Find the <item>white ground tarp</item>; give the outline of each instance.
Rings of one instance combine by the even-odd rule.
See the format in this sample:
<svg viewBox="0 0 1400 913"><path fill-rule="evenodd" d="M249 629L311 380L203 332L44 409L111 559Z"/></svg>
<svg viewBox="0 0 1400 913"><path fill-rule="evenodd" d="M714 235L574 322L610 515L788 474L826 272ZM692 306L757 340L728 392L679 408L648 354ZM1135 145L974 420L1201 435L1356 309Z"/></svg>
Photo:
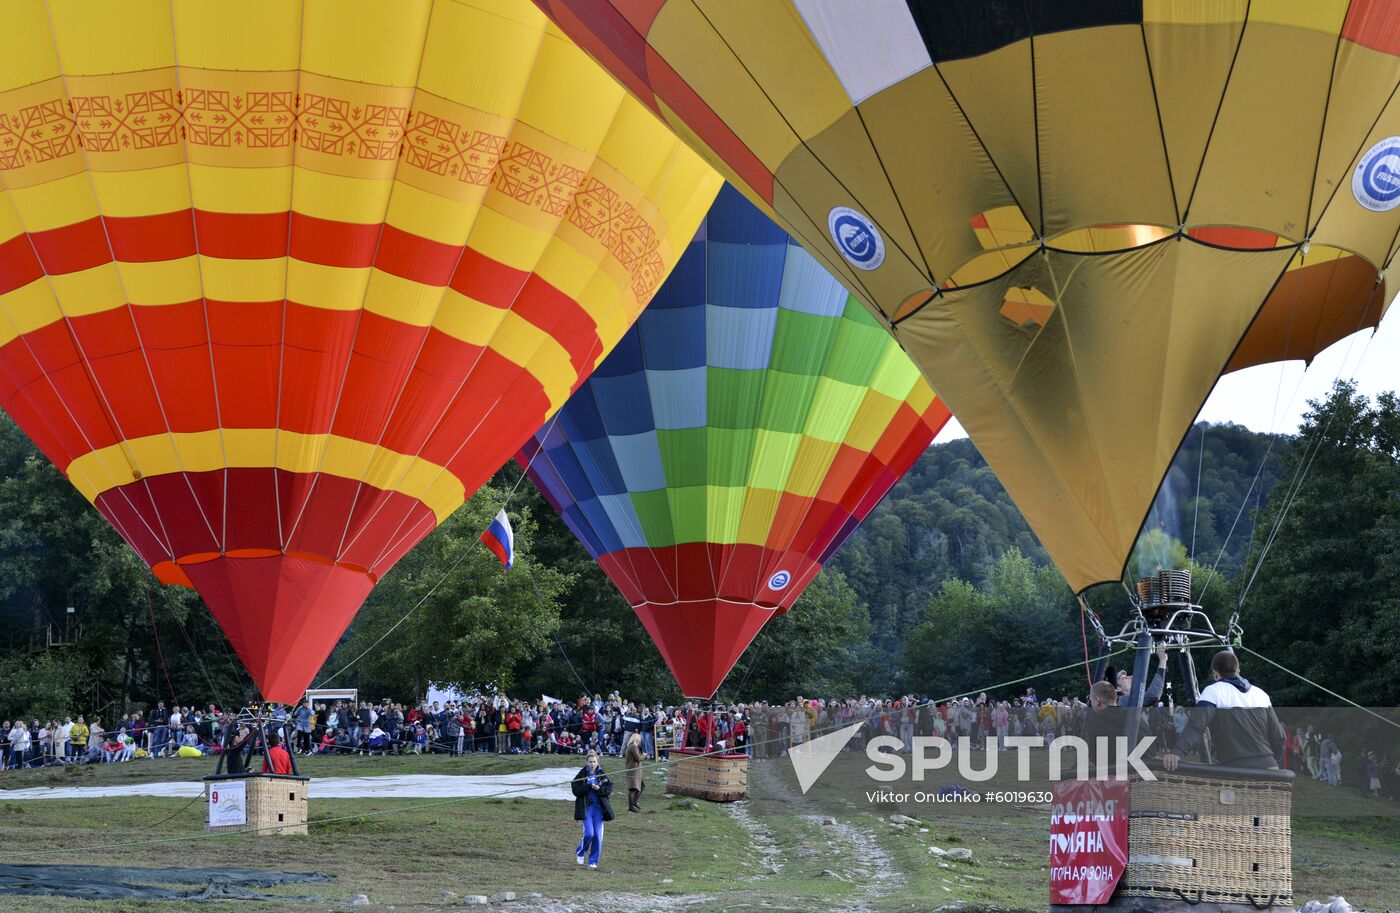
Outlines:
<svg viewBox="0 0 1400 913"><path fill-rule="evenodd" d="M574 766L533 770L504 775L401 775L354 777L312 777L309 788L310 798L456 798L500 796L504 798L520 797L538 799L573 800L569 783L578 771ZM77 799L134 796L189 798L203 794L202 781L176 781L121 785L66 787L40 787L21 789L0 789L0 800Z"/></svg>

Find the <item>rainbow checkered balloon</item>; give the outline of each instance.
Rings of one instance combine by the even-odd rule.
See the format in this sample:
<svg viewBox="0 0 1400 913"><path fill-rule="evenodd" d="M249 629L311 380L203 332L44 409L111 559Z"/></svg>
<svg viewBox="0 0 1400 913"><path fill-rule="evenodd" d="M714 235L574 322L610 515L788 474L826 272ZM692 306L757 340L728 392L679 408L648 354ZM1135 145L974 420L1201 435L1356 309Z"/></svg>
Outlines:
<svg viewBox="0 0 1400 913"><path fill-rule="evenodd" d="M668 281L611 355L516 458L634 608L687 696L709 698L767 619L790 608L827 559L928 445L950 415L897 344L822 266L734 189L725 187Z"/></svg>

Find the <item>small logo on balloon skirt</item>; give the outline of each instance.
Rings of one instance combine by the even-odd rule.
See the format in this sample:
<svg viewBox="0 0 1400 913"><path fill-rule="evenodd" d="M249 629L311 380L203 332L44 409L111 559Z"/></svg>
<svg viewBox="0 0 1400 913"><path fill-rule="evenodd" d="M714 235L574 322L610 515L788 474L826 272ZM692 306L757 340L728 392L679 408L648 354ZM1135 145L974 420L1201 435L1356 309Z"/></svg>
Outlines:
<svg viewBox="0 0 1400 913"><path fill-rule="evenodd" d="M882 264L885 257L885 246L882 238L871 221L855 210L847 207L836 207L831 210L828 217L829 231L839 251L850 264L861 270L874 270Z"/></svg>
<svg viewBox="0 0 1400 913"><path fill-rule="evenodd" d="M1361 158L1353 175L1352 188L1355 198L1363 207L1375 212L1389 211L1400 204L1400 136L1391 136L1373 145Z"/></svg>
<svg viewBox="0 0 1400 913"><path fill-rule="evenodd" d="M768 587L773 590L778 591L785 589L791 583L791 576L789 572L785 570L780 570L771 576L768 582Z"/></svg>

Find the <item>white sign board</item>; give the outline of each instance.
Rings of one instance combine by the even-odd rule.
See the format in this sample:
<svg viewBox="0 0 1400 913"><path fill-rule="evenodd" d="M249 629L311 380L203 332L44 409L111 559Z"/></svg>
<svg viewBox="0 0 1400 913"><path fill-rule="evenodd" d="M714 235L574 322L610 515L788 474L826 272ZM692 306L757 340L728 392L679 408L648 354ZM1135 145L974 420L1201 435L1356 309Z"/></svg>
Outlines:
<svg viewBox="0 0 1400 913"><path fill-rule="evenodd" d="M247 825L247 803L246 784L243 780L211 781L208 802L208 826L215 827Z"/></svg>

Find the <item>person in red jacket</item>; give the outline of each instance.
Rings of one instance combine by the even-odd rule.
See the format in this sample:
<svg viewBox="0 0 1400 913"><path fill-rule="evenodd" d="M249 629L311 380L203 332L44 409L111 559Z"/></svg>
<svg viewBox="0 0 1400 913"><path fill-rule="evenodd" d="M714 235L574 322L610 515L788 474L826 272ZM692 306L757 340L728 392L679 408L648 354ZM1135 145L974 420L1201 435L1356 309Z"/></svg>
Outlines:
<svg viewBox="0 0 1400 913"><path fill-rule="evenodd" d="M280 737L275 733L270 733L267 738L267 748L263 764L263 772L289 776L292 772L290 755L281 744Z"/></svg>
<svg viewBox="0 0 1400 913"><path fill-rule="evenodd" d="M512 705L506 713L505 723L509 741L509 752L520 754L522 750L522 715L518 705Z"/></svg>
<svg viewBox="0 0 1400 913"><path fill-rule="evenodd" d="M476 749L476 721L470 710L463 703L459 720L463 730L463 742L465 751L474 753Z"/></svg>
<svg viewBox="0 0 1400 913"><path fill-rule="evenodd" d="M707 748L711 746L713 741L714 725L715 721L711 712L699 711L697 715L695 723L702 746Z"/></svg>
<svg viewBox="0 0 1400 913"><path fill-rule="evenodd" d="M597 748L596 740L598 725L597 716L593 708L589 706L582 715L581 725L584 744L590 748Z"/></svg>

